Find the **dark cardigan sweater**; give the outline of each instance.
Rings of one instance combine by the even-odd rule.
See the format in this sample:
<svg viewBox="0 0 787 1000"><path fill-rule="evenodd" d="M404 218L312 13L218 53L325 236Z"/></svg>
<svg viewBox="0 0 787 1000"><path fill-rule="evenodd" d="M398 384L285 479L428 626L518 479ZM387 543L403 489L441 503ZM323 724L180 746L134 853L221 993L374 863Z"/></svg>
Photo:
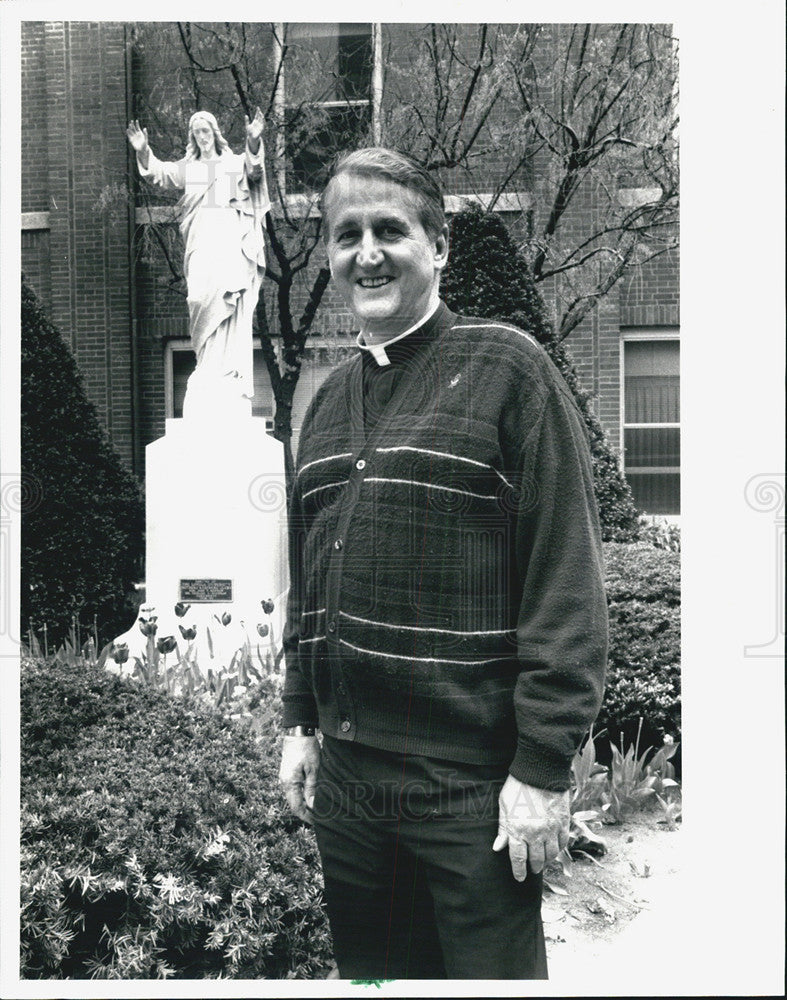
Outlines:
<svg viewBox="0 0 787 1000"><path fill-rule="evenodd" d="M390 399L369 431L364 425L362 359L357 355L334 370L315 395L302 427L290 521L290 596L284 640L286 661L283 725L312 724L336 739L357 741L377 748L471 763L500 763L521 781L543 788L567 789L572 756L600 708L607 647L607 617L600 538L586 433L571 394L541 347L527 334L503 323L455 317L443 304L421 332Z"/></svg>

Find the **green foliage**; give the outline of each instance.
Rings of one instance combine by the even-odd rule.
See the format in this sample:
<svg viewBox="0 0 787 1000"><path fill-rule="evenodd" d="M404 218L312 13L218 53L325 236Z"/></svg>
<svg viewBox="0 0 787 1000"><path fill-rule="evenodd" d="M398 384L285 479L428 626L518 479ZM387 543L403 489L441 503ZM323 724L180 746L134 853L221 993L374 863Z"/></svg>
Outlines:
<svg viewBox="0 0 787 1000"><path fill-rule="evenodd" d="M606 841L597 832L603 822L610 824L623 822L636 812L656 801L669 829L674 830L681 813L680 789L671 760L678 750L678 744L668 741L654 753L652 746L639 755L639 739L643 725L641 719L636 742L625 750L622 735L620 747L610 746L612 761L610 767L602 765L597 758L596 738L592 729L572 760L570 791L570 822L568 844L554 861L568 878L571 874L571 864L575 855L605 854L607 849ZM548 881L545 886L554 892L565 894L565 890Z"/></svg>
<svg viewBox="0 0 787 1000"><path fill-rule="evenodd" d="M573 852L606 853L606 842L595 831L600 825L604 807L608 799L608 769L597 762L595 744L591 734L581 749L575 754L571 768L570 821L568 846L561 852L560 861L565 874Z"/></svg>
<svg viewBox="0 0 787 1000"><path fill-rule="evenodd" d="M441 281L440 292L449 307L457 313L512 321L515 314L520 314L521 328L532 335L543 345L553 337L543 301L533 282L525 261L499 215L483 211L479 205L471 203L466 209L451 219L449 262Z"/></svg>
<svg viewBox="0 0 787 1000"><path fill-rule="evenodd" d="M675 552L681 552L681 533L679 525L674 523L668 523L656 517L650 518L646 515L642 515L640 519L640 526L638 540L647 542L657 548L668 549Z"/></svg>
<svg viewBox="0 0 787 1000"><path fill-rule="evenodd" d="M268 734L258 738L214 711L84 665L25 663L22 670L21 783L22 792L21 973L27 978L319 978L330 961L329 936L321 905L322 883L313 833L291 816L278 791L276 738Z"/></svg>
<svg viewBox="0 0 787 1000"><path fill-rule="evenodd" d="M22 471L25 496L22 512L21 615L24 628L31 618L37 628L47 623L50 640L58 642L64 637L73 617L85 609L97 615L101 632L121 631L133 611L127 599L143 556L144 503L138 486L110 445L93 405L87 399L75 361L54 325L48 320L23 277L21 297L21 431Z"/></svg>
<svg viewBox="0 0 787 1000"><path fill-rule="evenodd" d="M605 696L596 726L605 729L614 741L622 732L629 741L634 739L639 729L639 719L643 719L642 736L645 745L662 745L665 736L679 740L681 730L680 699L680 553L638 542L629 544L610 543L605 546L606 582L610 621L610 642Z"/></svg>
<svg viewBox="0 0 787 1000"><path fill-rule="evenodd" d="M630 745L624 752L622 736L620 749L612 744L612 762L609 786L609 800L607 804L607 821L618 823L640 809L646 800L654 794L655 776L647 772L646 759L651 749L647 749L639 756L639 734L636 743Z"/></svg>
<svg viewBox="0 0 787 1000"><path fill-rule="evenodd" d="M616 823L621 822L640 809L653 795L659 801L665 813L670 829L674 829L674 817L680 813L672 808L675 801L666 790L678 789L670 759L677 752L678 744L667 743L646 762L653 748L648 748L640 756L639 751L642 722L641 719L636 742L624 750L622 735L620 749L612 745L612 763L609 780L608 799L604 806L606 821ZM667 796L668 802L659 796L658 791Z"/></svg>
<svg viewBox="0 0 787 1000"><path fill-rule="evenodd" d="M573 758L571 768L571 813L601 808L606 800L606 789L608 778L608 769L597 761L595 740L592 731Z"/></svg>
<svg viewBox="0 0 787 1000"><path fill-rule="evenodd" d="M574 364L563 343L555 337L543 302L533 280L526 260L498 215L484 211L477 205L472 205L452 219L450 260L441 283L441 294L451 309L461 314L508 321L534 336L543 346L569 386L587 427L593 467L595 489L604 540L631 541L638 537L639 523L631 492L621 470L619 460L590 405L590 395L582 386Z"/></svg>

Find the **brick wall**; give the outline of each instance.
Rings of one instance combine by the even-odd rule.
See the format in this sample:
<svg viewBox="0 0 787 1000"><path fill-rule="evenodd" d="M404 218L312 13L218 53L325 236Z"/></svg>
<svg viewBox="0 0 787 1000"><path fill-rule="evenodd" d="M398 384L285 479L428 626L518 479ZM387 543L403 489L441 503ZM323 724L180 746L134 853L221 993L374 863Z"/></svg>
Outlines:
<svg viewBox="0 0 787 1000"><path fill-rule="evenodd" d="M621 282L620 305L620 326L678 326L680 322L679 299L679 251L676 249L665 253L639 268L628 278Z"/></svg>
<svg viewBox="0 0 787 1000"><path fill-rule="evenodd" d="M24 235L23 261L37 274L33 281L47 303L52 317L74 354L84 376L85 389L119 453L131 468L133 461L128 226L123 209L114 222L100 212L97 203L108 185L125 182L127 158L123 131L126 114L125 56L124 28L121 24L89 22L80 23L40 22L23 24L23 112L22 157L24 210L49 210L50 234Z"/></svg>
<svg viewBox="0 0 787 1000"><path fill-rule="evenodd" d="M22 212L45 211L50 208L48 193L48 176L47 87L44 44L45 22L21 22L21 84L24 102L24 113L22 117L22 146L21 153L22 175Z"/></svg>
<svg viewBox="0 0 787 1000"><path fill-rule="evenodd" d="M21 233L21 259L22 269L28 283L34 292L45 311L51 315L52 293L50 262L50 243L48 230L26 230Z"/></svg>

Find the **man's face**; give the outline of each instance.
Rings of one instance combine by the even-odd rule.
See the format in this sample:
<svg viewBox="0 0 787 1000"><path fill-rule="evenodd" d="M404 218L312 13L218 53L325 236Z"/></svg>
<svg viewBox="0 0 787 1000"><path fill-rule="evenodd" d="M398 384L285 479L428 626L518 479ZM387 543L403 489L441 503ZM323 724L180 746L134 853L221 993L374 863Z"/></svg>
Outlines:
<svg viewBox="0 0 787 1000"><path fill-rule="evenodd" d="M194 122L192 128L192 133L199 149L201 157L212 156L215 150L215 136L211 125L206 119L197 118Z"/></svg>
<svg viewBox="0 0 787 1000"><path fill-rule="evenodd" d="M331 183L325 206L326 240L331 273L337 288L350 307L365 333L386 339L403 332L421 319L436 300L440 272L446 264L448 246L447 227L436 237L429 237L419 220L416 198L407 188L385 179L339 174Z"/></svg>

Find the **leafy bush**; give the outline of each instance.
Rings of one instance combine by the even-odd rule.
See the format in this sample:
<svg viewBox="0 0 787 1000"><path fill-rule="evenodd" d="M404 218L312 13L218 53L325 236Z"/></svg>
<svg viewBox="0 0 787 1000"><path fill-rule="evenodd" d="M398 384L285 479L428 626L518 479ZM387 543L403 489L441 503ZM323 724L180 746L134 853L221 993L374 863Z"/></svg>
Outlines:
<svg viewBox="0 0 787 1000"><path fill-rule="evenodd" d="M22 672L22 892L22 975L31 978L311 978L323 974L330 961L330 942L321 904L322 882L313 833L291 815L278 794L276 737L267 734L257 739L219 714L85 665L26 663Z"/></svg>
<svg viewBox="0 0 787 1000"><path fill-rule="evenodd" d="M681 552L681 533L679 525L657 517L650 517L641 514L639 535L638 540L645 541L658 548L662 548L677 552Z"/></svg>
<svg viewBox="0 0 787 1000"><path fill-rule="evenodd" d="M609 543L605 546L607 596L610 616L610 646L605 697L596 727L597 732L605 728L611 741L617 742L621 731L627 741L634 741L642 718L642 746L661 746L665 736L680 740L680 556L676 552L638 542L629 544Z"/></svg>
<svg viewBox="0 0 787 1000"><path fill-rule="evenodd" d="M127 601L133 579L138 578L143 551L144 502L139 488L108 441L93 405L86 398L77 365L58 331L44 314L23 277L21 299L21 424L22 471L26 497L22 511L21 614L25 627L30 618L38 626L47 623L50 641L62 641L74 615L84 608L97 615L100 629L107 636L120 632L136 608Z"/></svg>
<svg viewBox="0 0 787 1000"><path fill-rule="evenodd" d="M452 219L450 260L441 282L441 294L451 309L458 313L510 322L534 336L543 346L571 389L587 427L594 473L594 483L604 540L631 541L638 538L639 523L630 488L622 473L619 460L590 404L591 394L583 388L574 364L564 344L555 337L542 299L531 276L528 265L499 216L473 205Z"/></svg>

